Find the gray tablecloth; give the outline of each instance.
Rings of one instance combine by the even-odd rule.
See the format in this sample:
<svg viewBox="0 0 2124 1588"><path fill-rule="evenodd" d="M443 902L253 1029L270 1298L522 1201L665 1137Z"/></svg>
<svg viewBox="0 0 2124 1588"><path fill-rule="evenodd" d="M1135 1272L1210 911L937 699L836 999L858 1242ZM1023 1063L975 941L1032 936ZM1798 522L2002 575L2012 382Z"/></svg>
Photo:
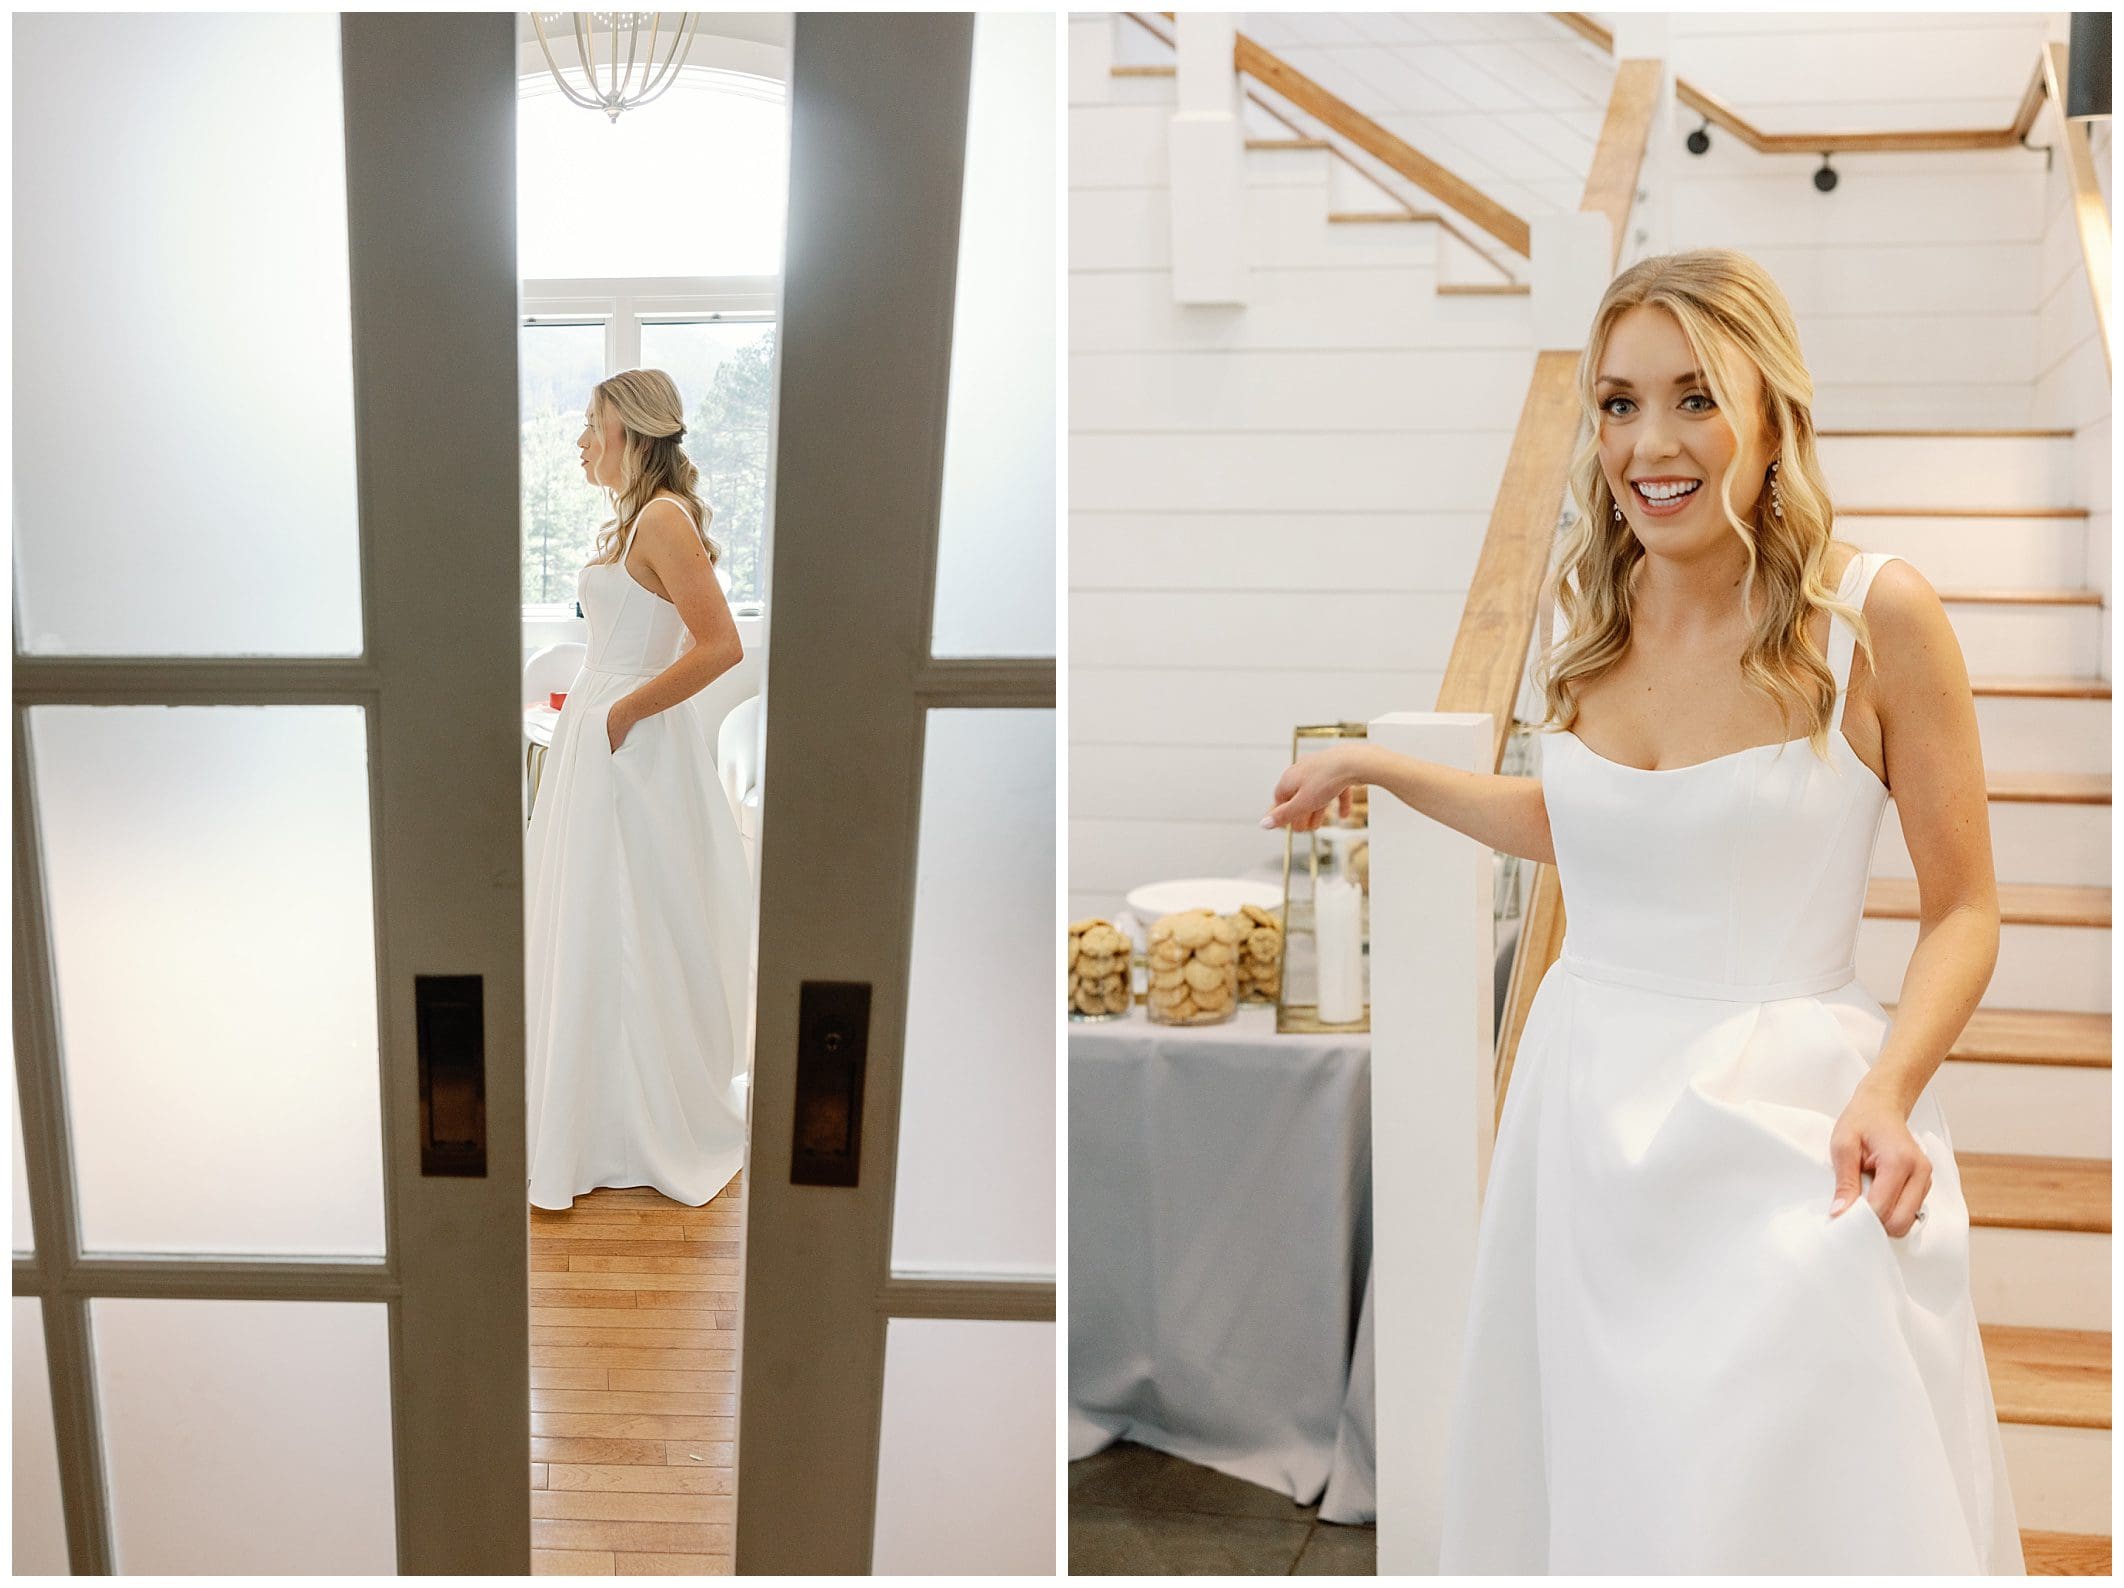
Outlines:
<svg viewBox="0 0 2124 1588"><path fill-rule="evenodd" d="M1164 1029L1142 1018L1070 1027L1069 1181L1070 1191L1070 1457L1077 1460L1123 1437L1321 1506L1326 1521L1364 1521L1374 1516L1368 1037L1275 1035L1273 1010L1249 1009L1221 1028Z"/></svg>

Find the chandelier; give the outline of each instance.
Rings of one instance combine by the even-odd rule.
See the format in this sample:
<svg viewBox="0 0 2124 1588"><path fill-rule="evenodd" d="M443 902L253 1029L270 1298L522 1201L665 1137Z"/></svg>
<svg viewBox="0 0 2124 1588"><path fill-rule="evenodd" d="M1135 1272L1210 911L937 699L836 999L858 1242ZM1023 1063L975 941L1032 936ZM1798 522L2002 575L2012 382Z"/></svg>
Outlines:
<svg viewBox="0 0 2124 1588"><path fill-rule="evenodd" d="M698 27L699 13L679 13L667 36L669 43L661 66L654 60L669 14L652 12L532 13L532 19L545 59L558 86L571 102L583 107L600 109L615 123L622 111L653 101L675 81ZM549 23L558 31L565 26L571 31L584 88L573 86L555 55L547 30ZM599 87L596 37L602 27L611 43L603 87ZM638 63L642 73L639 87L634 82ZM622 53L625 59L625 77L620 76Z"/></svg>

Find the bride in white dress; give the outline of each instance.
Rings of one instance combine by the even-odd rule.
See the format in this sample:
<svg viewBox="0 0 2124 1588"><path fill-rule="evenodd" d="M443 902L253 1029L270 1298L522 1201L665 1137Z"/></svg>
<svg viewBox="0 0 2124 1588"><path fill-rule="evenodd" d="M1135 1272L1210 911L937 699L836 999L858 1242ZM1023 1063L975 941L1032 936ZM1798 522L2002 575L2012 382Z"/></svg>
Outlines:
<svg viewBox="0 0 2124 1588"><path fill-rule="evenodd" d="M698 695L743 657L741 642L716 576L693 464L682 451L683 409L677 388L662 370L617 373L594 388L580 445L586 477L607 489L614 511L577 586L590 631L586 658L557 718L526 841L527 1122L530 1202L554 1210L594 1187L651 1186L681 1204L706 1204L736 1175L744 1160L747 1005L752 902L749 863L716 767L714 735Z"/></svg>
<svg viewBox="0 0 2124 1588"><path fill-rule="evenodd" d="M1472 775L1357 745L1293 765L1277 785L1270 823L1309 829L1365 782L1494 848L1558 866L1568 937L1529 1014L1495 1143L1449 1444L1441 1572L2021 1573L2022 1555L1969 1284L1968 1214L1933 1077L1989 982L2000 925L1975 712L1961 652L1937 595L1907 563L1838 544L1815 450L1811 383L1782 293L1745 255L1707 250L1644 260L1610 285L1579 371L1592 440L1572 470L1579 517L1562 545L1555 589L1563 624L1542 668L1549 722L1539 780ZM1853 956L1871 856L1891 788L1920 888L1920 930L1893 1021L1856 981Z"/></svg>

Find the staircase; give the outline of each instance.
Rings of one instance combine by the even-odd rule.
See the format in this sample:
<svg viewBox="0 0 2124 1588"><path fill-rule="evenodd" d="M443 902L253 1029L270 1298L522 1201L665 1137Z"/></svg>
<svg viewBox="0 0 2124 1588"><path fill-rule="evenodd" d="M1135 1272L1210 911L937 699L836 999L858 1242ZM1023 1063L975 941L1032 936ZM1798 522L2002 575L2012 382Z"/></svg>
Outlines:
<svg viewBox="0 0 2124 1588"><path fill-rule="evenodd" d="M1976 428L1986 411L1961 428L1826 428L1820 442L1843 540L1907 557L1941 593L1971 671L1987 776L2003 921L1998 966L1983 1003L1937 1077L1971 1212L1972 1284L2030 1573L2107 1574L2110 1564L2110 698L2102 564L2090 566L2090 505L2077 486L2072 430ZM1221 388L1175 391L1173 412L1214 412L1222 424L1279 409L1306 413L1310 423L1361 430L1410 397L1406 353L1449 364L1464 401L1493 404L1501 424L1517 413L1533 345L1522 259L1443 206L1428 210L1376 182L1312 121L1249 103L1244 164L1255 287L1245 319L1284 346L1378 347L1380 378L1279 379L1273 391L1234 376ZM1860 980L1892 1010L1916 936L1916 884L1893 806L1881 837L1858 947ZM1174 103L1174 75L1140 25L1119 17L1107 103L1165 115ZM1499 490L1487 457L1423 458L1425 491L1453 490L1457 471L1489 469L1483 500ZM1204 458L1175 499L1223 508L1245 485L1219 480ZM1209 318L1186 346L1252 347L1238 321ZM1092 392L1100 407L1133 404L1149 428L1160 400L1117 390ZM1096 276L1079 289L1077 314L1099 316L1110 305ZM1353 692L1317 719L1374 715L1373 702ZM1390 507L1400 472L1381 467L1377 508ZM1073 183L1080 158L1112 159L1098 144L1072 145ZM1173 470L1183 450L1162 437L1161 468Z"/></svg>
<svg viewBox="0 0 2124 1588"><path fill-rule="evenodd" d="M2110 686L2102 676L2102 595L2087 587L2088 508L2073 501L2072 435L2067 431L1825 431L1821 448L1846 540L1906 556L1940 591L1972 674L1985 759L2002 917L1999 963L1983 1003L1937 1077L1970 1209L1973 1287L2030 1572L2107 1572L2110 1528ZM1858 950L1861 979L1891 1010L1916 936L1916 884L1893 807L1878 848Z"/></svg>

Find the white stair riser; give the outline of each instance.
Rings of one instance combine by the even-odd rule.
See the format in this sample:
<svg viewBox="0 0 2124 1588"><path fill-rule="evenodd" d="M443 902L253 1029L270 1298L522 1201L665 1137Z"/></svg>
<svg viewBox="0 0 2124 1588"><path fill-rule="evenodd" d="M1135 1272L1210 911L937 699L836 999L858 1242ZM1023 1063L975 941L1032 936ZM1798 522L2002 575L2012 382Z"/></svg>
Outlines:
<svg viewBox="0 0 2124 1588"><path fill-rule="evenodd" d="M1956 1151L2089 1158L2110 1157L2110 1070L2096 1067L2010 1063L1951 1059L1942 1065L1931 1085L1942 1104Z"/></svg>
<svg viewBox="0 0 2124 1588"><path fill-rule="evenodd" d="M2109 772L2111 764L2110 725L2111 701L2103 699L1997 696L1979 696L1975 703L1984 762L1988 767L2023 772Z"/></svg>
<svg viewBox="0 0 2124 1588"><path fill-rule="evenodd" d="M2102 636L2100 608L2090 606L1949 602L1946 607L1970 674L2014 677L2094 674L2098 670Z"/></svg>
<svg viewBox="0 0 2124 1588"><path fill-rule="evenodd" d="M2100 1012L2110 1011L2110 931L2106 928L2006 924L2001 928L1998 962L1983 1001L1987 1007ZM1861 923L1856 954L1859 980L1878 1001L1896 1002L1917 936L1917 922L1868 918Z"/></svg>
<svg viewBox="0 0 2124 1588"><path fill-rule="evenodd" d="M2047 508L2076 505L2071 438L1953 436L1829 437L1819 440L1818 451L1835 501L1856 507Z"/></svg>
<svg viewBox="0 0 2124 1588"><path fill-rule="evenodd" d="M2088 524L2083 518L2035 518L1871 517L1839 514L1835 528L1837 536L1867 551L1893 552L1911 562L1935 588L2027 590L2083 587L2086 575Z"/></svg>
<svg viewBox="0 0 2124 1588"><path fill-rule="evenodd" d="M1987 1324L2105 1331L2111 1328L2110 1238L2103 1234L1977 1227L1970 1230L1972 1295L1979 1321Z"/></svg>
<svg viewBox="0 0 2124 1588"><path fill-rule="evenodd" d="M2002 1441L2018 1526L2026 1530L2108 1535L2110 1528L2111 1439L2109 1430L2002 1423Z"/></svg>
<svg viewBox="0 0 2124 1588"><path fill-rule="evenodd" d="M1993 800L1989 807L1995 873L2001 882L2103 886L2110 875L2110 805L2053 804ZM1911 878L1914 872L1895 806L1889 806L1871 872L1876 876Z"/></svg>
<svg viewBox="0 0 2124 1588"><path fill-rule="evenodd" d="M1150 77L1118 76L1112 78L1106 103L1126 105L1156 105L1171 107L1177 103L1177 80L1172 76Z"/></svg>

